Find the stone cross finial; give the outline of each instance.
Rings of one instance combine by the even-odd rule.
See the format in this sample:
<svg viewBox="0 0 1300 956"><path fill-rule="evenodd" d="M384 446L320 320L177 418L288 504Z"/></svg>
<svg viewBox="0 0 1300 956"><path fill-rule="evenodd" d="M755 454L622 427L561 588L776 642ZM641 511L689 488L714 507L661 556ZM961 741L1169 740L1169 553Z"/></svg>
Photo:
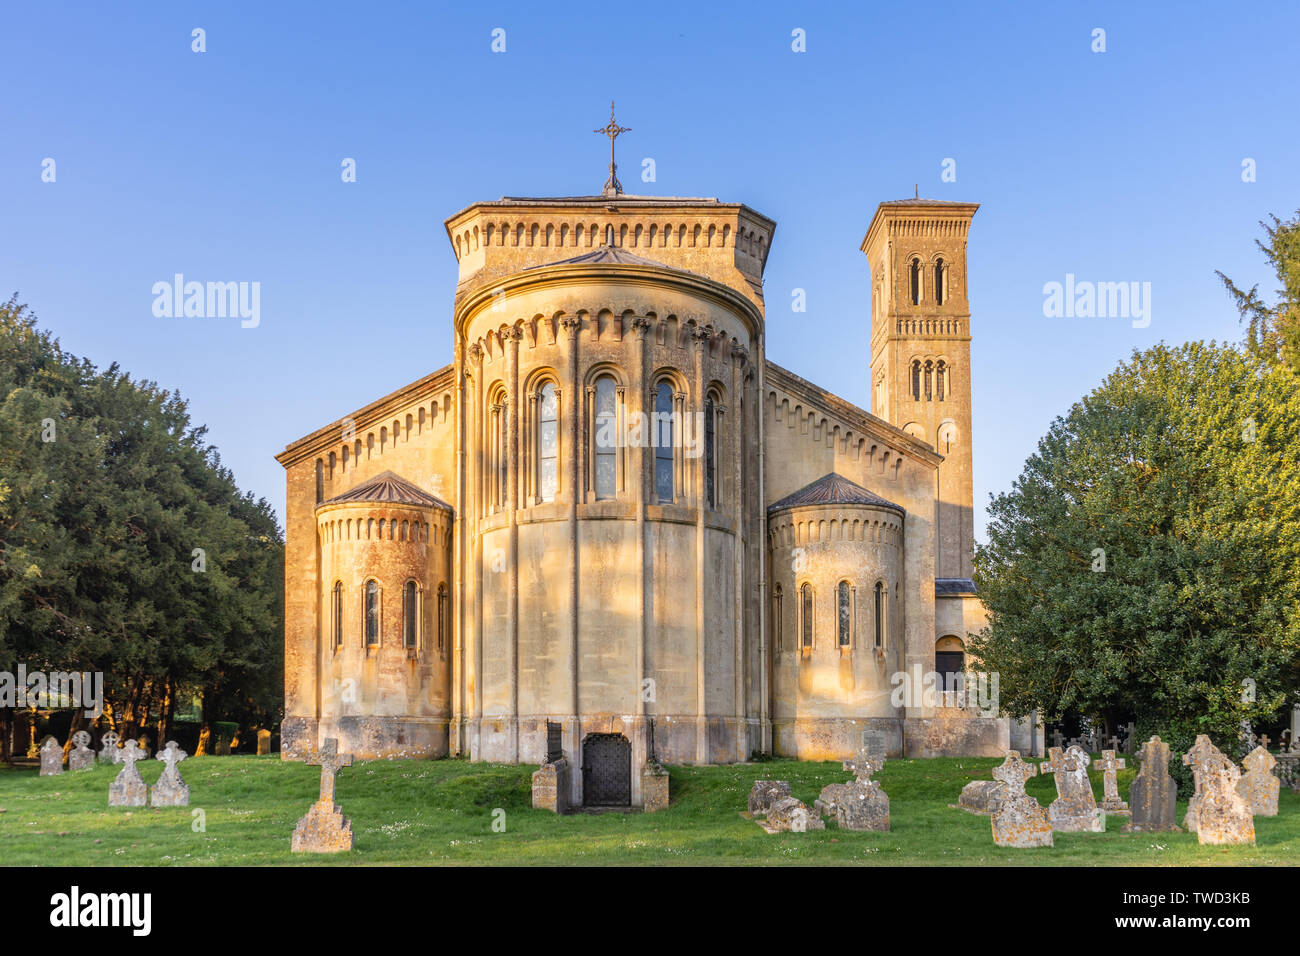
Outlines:
<svg viewBox="0 0 1300 956"><path fill-rule="evenodd" d="M122 752L121 759L127 773L137 773L135 765L138 760L145 758L145 754L140 748L136 740L128 740L126 745Z"/></svg>
<svg viewBox="0 0 1300 956"><path fill-rule="evenodd" d="M1026 782L1031 777L1039 774L1039 767L1023 761L1017 751L1012 750L1007 752L1004 763L993 769L992 774L994 778L1004 785L1014 794L1023 794Z"/></svg>
<svg viewBox="0 0 1300 956"><path fill-rule="evenodd" d="M1065 739L1059 728L1053 731L1052 737L1053 745L1056 749L1060 749L1064 743Z"/></svg>
<svg viewBox="0 0 1300 956"><path fill-rule="evenodd" d="M73 734L72 739L74 746L80 749L87 748L91 740L91 735L87 732L83 730Z"/></svg>
<svg viewBox="0 0 1300 956"><path fill-rule="evenodd" d="M334 803L335 779L338 772L341 768L352 766L353 754L339 754L337 747L338 743L336 738L327 738L319 751L306 761L308 765L319 765L321 769L321 781L319 803Z"/></svg>
<svg viewBox="0 0 1300 956"><path fill-rule="evenodd" d="M1127 805L1120 797L1117 785L1117 770L1126 769L1126 760L1122 758L1117 759L1115 750L1104 750L1102 754L1102 758L1094 763L1095 767L1103 772L1104 796L1102 806L1107 811L1119 812L1127 809Z"/></svg>
<svg viewBox="0 0 1300 956"><path fill-rule="evenodd" d="M114 731L110 730L101 736L101 744L100 759L104 762L116 764L120 762L121 752L117 745L120 739L119 735Z"/></svg>
<svg viewBox="0 0 1300 956"><path fill-rule="evenodd" d="M1260 736L1258 740L1258 744L1266 749L1267 749L1270 742L1270 738L1265 734Z"/></svg>
<svg viewBox="0 0 1300 956"><path fill-rule="evenodd" d="M156 759L165 762L166 766L164 773L175 773L177 764L187 758L188 754L184 750L180 749L178 744L174 741L169 741L163 749L156 755Z"/></svg>
<svg viewBox="0 0 1300 956"><path fill-rule="evenodd" d="M623 193L623 189L616 175L615 150L615 141L618 135L631 131L630 128L620 127L615 120L614 101L611 101L611 114L609 123L604 127L594 130L595 133L607 135L610 141L610 157L609 176L602 190L602 196L615 196Z"/></svg>
<svg viewBox="0 0 1300 956"><path fill-rule="evenodd" d="M862 783L871 783L871 776L883 767L884 761L881 757L873 757L865 746L851 759L842 762L843 769L854 774L857 780Z"/></svg>

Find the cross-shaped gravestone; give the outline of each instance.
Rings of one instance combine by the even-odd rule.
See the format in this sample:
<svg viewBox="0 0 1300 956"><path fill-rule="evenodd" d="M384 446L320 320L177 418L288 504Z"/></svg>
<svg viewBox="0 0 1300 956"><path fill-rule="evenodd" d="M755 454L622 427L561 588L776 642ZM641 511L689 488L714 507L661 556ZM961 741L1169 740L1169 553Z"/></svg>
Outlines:
<svg viewBox="0 0 1300 956"><path fill-rule="evenodd" d="M1039 773L1039 767L1023 761L1017 751L1009 751L1004 763L994 768L991 774L994 778L1010 790L1011 795L1024 795L1026 782L1029 778Z"/></svg>
<svg viewBox="0 0 1300 956"><path fill-rule="evenodd" d="M1025 781L1039 772L1039 767L1022 761L1017 751L1008 751L1004 763L993 769L992 775L999 783L1000 804L991 816L992 833L995 845L1021 848L1053 846L1052 826L1047 813L1036 800L1025 792Z"/></svg>
<svg viewBox="0 0 1300 956"><path fill-rule="evenodd" d="M865 784L872 784L871 776L883 767L884 761L883 757L873 756L864 747L851 759L843 761L843 769L854 774L858 782Z"/></svg>
<svg viewBox="0 0 1300 956"><path fill-rule="evenodd" d="M1059 749L1063 745L1065 738L1059 728L1052 733L1053 746Z"/></svg>
<svg viewBox="0 0 1300 956"><path fill-rule="evenodd" d="M1102 808L1109 812L1128 813L1128 806L1119 796L1117 784L1117 770L1126 769L1126 761L1122 758L1116 758L1116 753L1114 749L1102 751L1102 758L1094 763L1095 767L1103 772L1104 796Z"/></svg>
<svg viewBox="0 0 1300 956"><path fill-rule="evenodd" d="M136 766L136 762L144 757L135 740L128 740L126 747L121 751L121 761L124 767L110 786L109 806L145 806L147 796L147 788Z"/></svg>
<svg viewBox="0 0 1300 956"><path fill-rule="evenodd" d="M1050 760L1040 765L1040 773L1054 773L1058 796L1048 808L1052 828L1059 831L1078 832L1105 832L1104 812L1097 807L1087 772L1090 761L1088 754L1080 746L1071 746L1065 753L1054 747L1049 750Z"/></svg>
<svg viewBox="0 0 1300 956"><path fill-rule="evenodd" d="M336 738L328 738L317 754L307 760L308 765L319 765L321 769L321 777L319 803L334 804L335 778L340 769L351 766L353 762L353 754L338 754Z"/></svg>
<svg viewBox="0 0 1300 956"><path fill-rule="evenodd" d="M100 761L106 763L117 764L121 763L121 750L118 746L121 737L114 731L111 730L102 735L101 740Z"/></svg>
<svg viewBox="0 0 1300 956"><path fill-rule="evenodd" d="M40 776L57 775L63 773L63 749L55 737L47 736L40 749Z"/></svg>
<svg viewBox="0 0 1300 956"><path fill-rule="evenodd" d="M95 756L94 751L88 747L92 736L87 732L83 730L75 733L72 737L74 748L68 755L69 769L75 771L90 769L93 765Z"/></svg>
<svg viewBox="0 0 1300 956"><path fill-rule="evenodd" d="M1267 749L1270 742L1270 738L1266 735L1261 735L1258 739L1258 745L1263 747L1263 748Z"/></svg>
<svg viewBox="0 0 1300 956"><path fill-rule="evenodd" d="M1121 739L1116 735L1112 734L1107 740L1111 747L1112 753L1120 751Z"/></svg>
<svg viewBox="0 0 1300 956"><path fill-rule="evenodd" d="M156 755L156 759L164 762L166 766L158 781L151 790L151 798L153 806L188 806L190 792L179 772L178 764L189 755L174 741L169 741L165 747Z"/></svg>

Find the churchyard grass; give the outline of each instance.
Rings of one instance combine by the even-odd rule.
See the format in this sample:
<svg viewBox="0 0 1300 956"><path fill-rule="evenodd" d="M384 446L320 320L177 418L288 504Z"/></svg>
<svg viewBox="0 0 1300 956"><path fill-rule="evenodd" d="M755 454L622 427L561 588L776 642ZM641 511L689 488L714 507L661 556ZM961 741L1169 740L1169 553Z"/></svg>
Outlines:
<svg viewBox="0 0 1300 956"><path fill-rule="evenodd" d="M120 768L98 764L91 770L40 778L35 768L0 769L0 859L4 865L265 865L480 864L484 865L617 864L1076 865L1294 865L1300 862L1300 795L1283 788L1279 817L1256 817L1257 846L1201 847L1190 833L1120 834L1125 818L1109 815L1105 834L1056 833L1054 848L1023 850L994 847L989 819L952 808L965 782L990 778L998 758L952 758L889 761L876 777L891 798L891 832L840 831L831 820L824 831L770 835L741 815L755 779L788 779L795 796L811 806L823 785L850 780L837 762L809 763L781 760L737 766L671 767L671 808L656 814L612 813L559 816L530 808L530 768L458 761L360 761L338 773L337 798L355 833L355 851L333 855L290 853L293 827L318 796L319 769L273 756L191 757L180 768L192 792L190 807L107 808L108 786ZM1056 794L1051 777L1030 778L1026 790L1046 806ZM147 783L155 783L164 765L152 759L139 765ZM1136 768L1119 773L1120 793L1127 796ZM1096 797L1103 798L1101 774L1091 774ZM202 810L204 829L196 832L195 810ZM1178 819L1182 821L1186 794L1180 794ZM493 831L493 820L504 820L504 832Z"/></svg>

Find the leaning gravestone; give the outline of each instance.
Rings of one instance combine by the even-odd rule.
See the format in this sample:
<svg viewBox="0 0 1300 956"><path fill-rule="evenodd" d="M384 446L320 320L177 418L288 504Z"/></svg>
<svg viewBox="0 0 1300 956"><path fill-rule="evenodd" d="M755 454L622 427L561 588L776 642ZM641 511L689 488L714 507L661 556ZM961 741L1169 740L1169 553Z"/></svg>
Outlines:
<svg viewBox="0 0 1300 956"><path fill-rule="evenodd" d="M146 806L147 788L136 766L136 762L143 758L136 741L128 740L126 747L122 750L121 759L123 768L110 786L108 806Z"/></svg>
<svg viewBox="0 0 1300 956"><path fill-rule="evenodd" d="M1037 774L1039 768L1023 761L1017 751L1009 750L1003 764L993 769L993 777L1002 785L1001 804L991 817L993 839L996 845L1020 848L1053 846L1053 829L1047 812L1036 800L1025 792L1025 784L1028 778Z"/></svg>
<svg viewBox="0 0 1300 956"><path fill-rule="evenodd" d="M60 775L63 771L63 747L53 735L46 737L40 748L40 767L39 776Z"/></svg>
<svg viewBox="0 0 1300 956"><path fill-rule="evenodd" d="M1255 844L1254 826L1249 804L1236 788L1241 777L1240 770L1204 735L1198 735L1192 749L1183 758L1183 763L1193 768L1197 788L1184 822L1188 829L1197 833L1199 843L1203 845L1238 844Z"/></svg>
<svg viewBox="0 0 1300 956"><path fill-rule="evenodd" d="M74 749L68 754L69 770L76 771L92 769L95 759L94 751L90 749L89 744L91 740L91 735L83 730L75 733L72 737Z"/></svg>
<svg viewBox="0 0 1300 956"><path fill-rule="evenodd" d="M889 799L878 782L871 780L871 776L883 767L885 760L883 756L872 756L865 747L855 758L843 763L844 769L854 773L855 778L835 801L835 818L840 829L855 830L888 831L890 827Z"/></svg>
<svg viewBox="0 0 1300 956"><path fill-rule="evenodd" d="M791 797L791 791L790 785L787 781L775 780L759 780L754 783L748 798L748 810L751 815L756 816L766 814L773 803L780 799Z"/></svg>
<svg viewBox="0 0 1300 956"><path fill-rule="evenodd" d="M1176 818L1177 785L1168 771L1170 752L1168 744L1155 735L1143 745L1136 756L1141 762L1139 773L1130 790L1131 820L1121 830L1126 833L1136 832L1179 831Z"/></svg>
<svg viewBox="0 0 1300 956"><path fill-rule="evenodd" d="M1097 807L1087 772L1090 759L1081 747L1073 746L1063 753L1055 747L1049 749L1050 760L1038 765L1040 773L1054 773L1058 796L1050 805L1048 811L1052 829L1063 832L1105 832L1105 811Z"/></svg>
<svg viewBox="0 0 1300 956"><path fill-rule="evenodd" d="M978 780L971 782L964 786L959 797L958 804L960 808L976 814L986 815L995 811L1001 806L1002 784L995 780Z"/></svg>
<svg viewBox="0 0 1300 956"><path fill-rule="evenodd" d="M800 801L792 797L785 797L774 802L768 809L765 821L759 821L760 825L769 833L786 832L806 832L812 830L825 830L825 825L821 818Z"/></svg>
<svg viewBox="0 0 1300 956"><path fill-rule="evenodd" d="M1281 781L1271 772L1278 762L1262 744L1244 758L1243 764L1247 772L1237 783L1237 792L1247 801L1253 815L1274 816L1278 815L1278 801Z"/></svg>
<svg viewBox="0 0 1300 956"><path fill-rule="evenodd" d="M101 736L101 749L99 753L99 758L101 762L112 764L120 764L122 760L122 750L118 746L120 738L116 732L110 730Z"/></svg>
<svg viewBox="0 0 1300 956"><path fill-rule="evenodd" d="M318 800L298 823L291 838L291 851L296 852L335 852L352 850L354 837L350 821L345 818L339 806L334 802L335 779L339 769L353 765L352 754L338 754L336 738L327 738L319 752L307 760L307 764L321 766L320 796Z"/></svg>
<svg viewBox="0 0 1300 956"><path fill-rule="evenodd" d="M1121 815L1128 815L1130 811L1127 803L1122 800L1118 792L1117 779L1117 770L1126 769L1126 760L1122 758L1116 758L1116 750L1103 750L1101 760L1096 761L1095 767L1103 772L1104 799L1101 806L1104 811Z"/></svg>
<svg viewBox="0 0 1300 956"><path fill-rule="evenodd" d="M178 764L188 756L186 752L180 749L176 741L169 741L166 746L156 755L156 759L164 761L166 766L158 781L150 790L152 806L185 806L189 805L190 789L179 773Z"/></svg>

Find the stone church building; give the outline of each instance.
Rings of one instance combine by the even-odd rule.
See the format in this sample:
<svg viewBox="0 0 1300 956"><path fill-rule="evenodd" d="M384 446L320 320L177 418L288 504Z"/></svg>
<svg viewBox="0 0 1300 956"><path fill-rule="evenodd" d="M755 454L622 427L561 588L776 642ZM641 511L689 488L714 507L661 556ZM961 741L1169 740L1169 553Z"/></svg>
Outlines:
<svg viewBox="0 0 1300 956"><path fill-rule="evenodd" d="M970 578L973 538L970 324L965 247L976 204L916 199L881 203L861 244L871 281L871 412L829 393L772 360L766 351L763 277L776 223L746 205L710 199L623 195L612 170L603 196L504 199L472 204L445 221L460 277L452 309L453 362L292 443L277 457L287 471L284 754L299 758L329 736L358 757L458 755L481 761L540 763L547 753L547 721L558 723L578 805L599 787L640 804L640 769L651 753L665 763L727 763L766 753L816 760L849 757L870 735L892 755L992 755L1029 742L1019 723L982 714L959 694L919 694L923 674L963 672L966 637L985 621Z"/></svg>

